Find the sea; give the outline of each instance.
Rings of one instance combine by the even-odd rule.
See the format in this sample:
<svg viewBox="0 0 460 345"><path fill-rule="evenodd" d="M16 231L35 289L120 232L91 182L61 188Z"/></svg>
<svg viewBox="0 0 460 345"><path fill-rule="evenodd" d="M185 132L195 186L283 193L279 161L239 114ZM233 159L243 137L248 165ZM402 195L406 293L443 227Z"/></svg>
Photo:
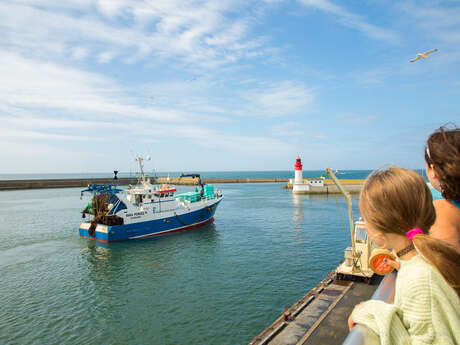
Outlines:
<svg viewBox="0 0 460 345"><path fill-rule="evenodd" d="M294 195L280 183L245 183L241 184L218 184L214 187L222 190L224 198L216 212L214 224L188 231L155 238L114 243L103 245L78 236L78 227L82 220L80 212L88 200L80 200L80 188L21 190L0 192L0 344L208 344L212 345L247 344L270 324L287 308L318 284L343 259L343 251L350 243L346 203L341 195ZM292 172L202 172L203 178L292 178ZM8 175L10 179L79 177L83 174ZM365 178L371 171L343 171L341 178ZM353 196L353 213L355 220L359 218L358 199ZM304 172L304 177L318 177L320 172ZM192 187L178 186L179 192L189 191Z"/></svg>

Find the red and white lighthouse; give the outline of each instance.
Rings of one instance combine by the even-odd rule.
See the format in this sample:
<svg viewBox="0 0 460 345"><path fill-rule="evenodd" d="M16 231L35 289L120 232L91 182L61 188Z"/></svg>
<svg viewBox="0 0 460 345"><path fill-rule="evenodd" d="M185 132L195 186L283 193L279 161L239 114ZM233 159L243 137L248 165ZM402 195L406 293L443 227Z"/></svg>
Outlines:
<svg viewBox="0 0 460 345"><path fill-rule="evenodd" d="M302 167L301 159L299 155L296 159L296 162L294 166L295 170L295 173L294 184L303 184Z"/></svg>

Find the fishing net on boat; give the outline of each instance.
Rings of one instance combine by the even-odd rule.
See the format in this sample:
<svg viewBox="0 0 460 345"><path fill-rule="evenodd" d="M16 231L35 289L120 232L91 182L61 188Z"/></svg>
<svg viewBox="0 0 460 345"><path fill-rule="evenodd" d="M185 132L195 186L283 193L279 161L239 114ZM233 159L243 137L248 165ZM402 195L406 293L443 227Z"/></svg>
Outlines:
<svg viewBox="0 0 460 345"><path fill-rule="evenodd" d="M107 194L98 194L93 196L93 198L83 212L89 213L94 215L93 219L90 222L90 226L88 230L89 235L94 237L97 225L98 224L106 225L110 226L123 224L123 218L113 215L109 215L109 204L111 200L111 196Z"/></svg>

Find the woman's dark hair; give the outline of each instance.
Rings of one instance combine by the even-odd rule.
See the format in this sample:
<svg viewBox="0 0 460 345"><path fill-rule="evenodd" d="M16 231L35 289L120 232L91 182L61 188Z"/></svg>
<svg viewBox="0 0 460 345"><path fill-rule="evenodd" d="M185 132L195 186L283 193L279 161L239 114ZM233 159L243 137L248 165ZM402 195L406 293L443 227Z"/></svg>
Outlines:
<svg viewBox="0 0 460 345"><path fill-rule="evenodd" d="M460 200L460 129L455 127L450 129L443 125L428 137L425 152L425 161L437 174L441 189L442 196L448 200Z"/></svg>

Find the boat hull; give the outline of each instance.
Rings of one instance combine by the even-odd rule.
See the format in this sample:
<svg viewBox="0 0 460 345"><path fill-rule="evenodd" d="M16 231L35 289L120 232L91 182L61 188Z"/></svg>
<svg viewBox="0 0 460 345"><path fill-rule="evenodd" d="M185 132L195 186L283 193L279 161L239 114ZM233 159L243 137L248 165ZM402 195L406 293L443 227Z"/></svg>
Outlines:
<svg viewBox="0 0 460 345"><path fill-rule="evenodd" d="M213 222L213 217L218 205L221 200L218 200L215 204L201 208L197 210L187 213L158 219L139 222L131 224L110 226L98 224L92 237L88 231L90 223L86 222L81 224L79 231L81 237L92 239L105 243L110 242L144 238L168 234L176 232L188 230L209 224Z"/></svg>

